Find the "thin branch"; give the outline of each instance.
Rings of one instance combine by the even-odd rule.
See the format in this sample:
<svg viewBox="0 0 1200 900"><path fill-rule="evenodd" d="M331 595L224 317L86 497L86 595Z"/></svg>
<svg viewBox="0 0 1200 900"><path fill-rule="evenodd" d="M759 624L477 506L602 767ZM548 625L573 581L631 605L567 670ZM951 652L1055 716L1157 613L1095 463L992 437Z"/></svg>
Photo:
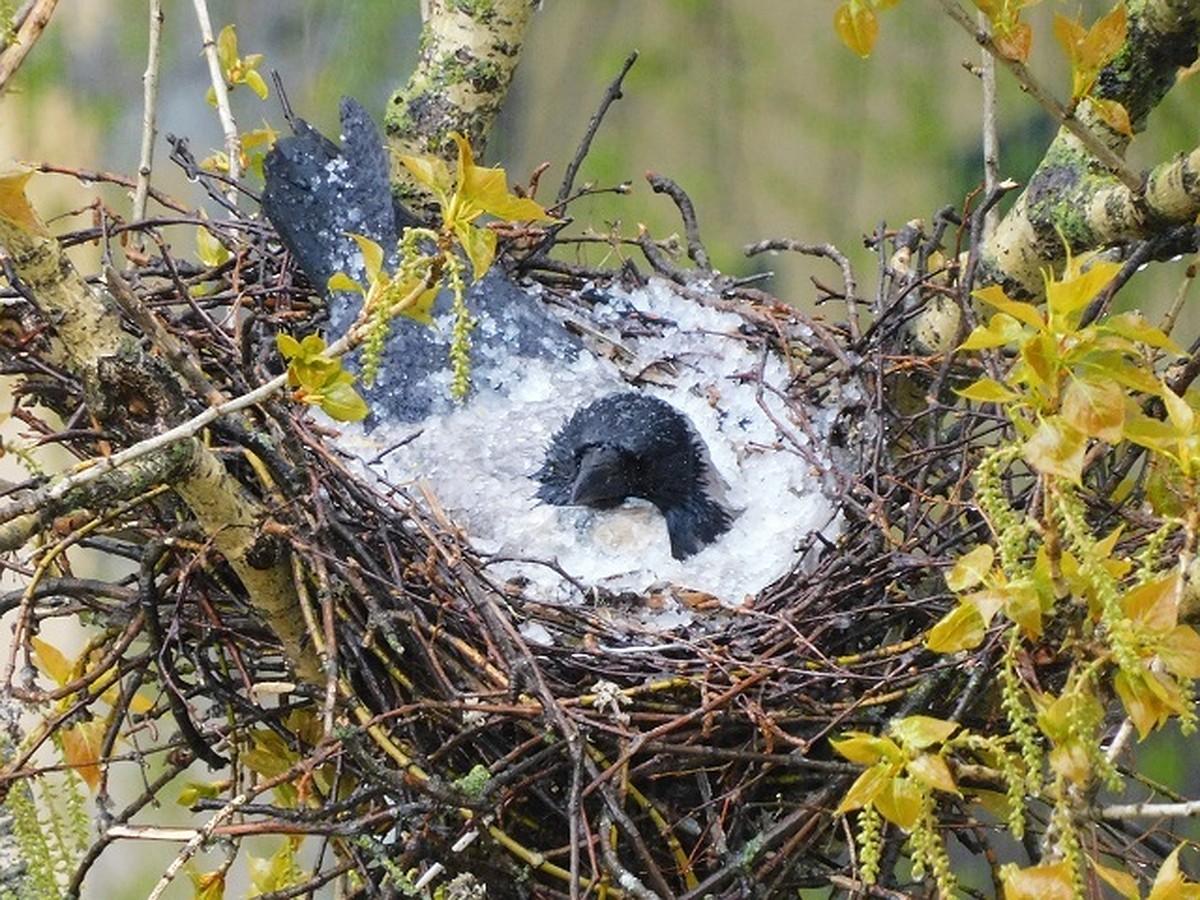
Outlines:
<svg viewBox="0 0 1200 900"><path fill-rule="evenodd" d="M35 0L28 13L21 22L13 39L0 54L0 92L4 91L13 76L44 31L59 0Z"/></svg>
<svg viewBox="0 0 1200 900"><path fill-rule="evenodd" d="M981 121L984 185L986 194L991 195L995 190L1000 180L999 145L996 116L997 109L996 74L995 57L985 48L981 48L980 76L982 89L981 106ZM988 210L983 221L982 239L990 238L999 221L999 211L993 207ZM980 11L977 15L980 33L991 33L987 16Z"/></svg>
<svg viewBox="0 0 1200 900"><path fill-rule="evenodd" d="M230 179L237 180L240 175L240 144L237 127L229 102L228 91L217 53L217 48L207 7L206 0L193 0L203 40L203 52L208 65L210 79L225 140L225 147L228 158L228 171ZM236 203L236 191L230 190L228 198L231 203Z"/></svg>
<svg viewBox="0 0 1200 900"><path fill-rule="evenodd" d="M156 119L158 84L161 58L161 35L164 18L161 0L149 0L149 26L147 67L143 75L143 108L142 131L137 179L132 208L132 220L136 222L144 219L149 191L156 134Z"/></svg>
<svg viewBox="0 0 1200 900"><path fill-rule="evenodd" d="M1142 179L1126 165L1126 161L1064 106L1037 80L1023 63L1009 58L999 51L992 36L978 28L967 13L953 0L940 0L944 11L981 46L1012 73L1024 90L1028 93L1061 125L1080 141L1083 147L1131 191L1139 194L1141 190Z"/></svg>
<svg viewBox="0 0 1200 900"><path fill-rule="evenodd" d="M700 237L698 223L694 205L686 192L674 180L652 172L646 172L646 178L655 193L665 193L675 202L683 221L688 248L688 255L704 272L711 272L712 269L707 252Z"/></svg>
<svg viewBox="0 0 1200 900"><path fill-rule="evenodd" d="M637 51L633 51L627 57L618 75L609 85L599 107L591 119L587 130L576 151L575 156L567 168L556 198L555 208L562 206L570 195L576 175L588 153L592 142L611 104L622 97L622 82L638 57Z"/></svg>
<svg viewBox="0 0 1200 900"><path fill-rule="evenodd" d="M746 256L750 257L766 252L789 251L811 256L825 257L837 264L841 270L843 278L844 299L847 309L847 323L853 341L857 342L860 338L859 320L857 311L856 282L849 259L832 244L811 244L789 239L769 239L747 245L743 251Z"/></svg>

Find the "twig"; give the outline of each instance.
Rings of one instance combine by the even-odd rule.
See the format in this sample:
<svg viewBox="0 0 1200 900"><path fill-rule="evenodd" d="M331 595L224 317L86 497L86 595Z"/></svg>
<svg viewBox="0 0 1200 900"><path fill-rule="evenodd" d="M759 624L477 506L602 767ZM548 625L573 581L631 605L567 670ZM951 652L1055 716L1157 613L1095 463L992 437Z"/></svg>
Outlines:
<svg viewBox="0 0 1200 900"><path fill-rule="evenodd" d="M856 344L861 338L857 310L856 283L851 265L847 257L831 244L811 244L788 239L771 239L757 242L746 246L743 251L748 258L765 252L776 251L789 251L811 256L825 257L837 264L842 271L848 327L853 340Z"/></svg>
<svg viewBox="0 0 1200 900"><path fill-rule="evenodd" d="M978 28L967 13L953 0L940 0L945 12L982 47L1010 71L1025 91L1031 95L1056 121L1078 139L1088 153L1094 157L1136 196L1141 196L1142 179L1128 167L1124 159L1055 98L1032 74L1022 62L1009 58L999 51L992 36Z"/></svg>
<svg viewBox="0 0 1200 900"><path fill-rule="evenodd" d="M231 180L237 180L240 175L240 144L237 127L229 102L227 86L217 53L217 48L207 7L206 0L193 0L203 40L203 52L207 62L219 116L225 140L225 147L228 158L228 172ZM228 195L229 202L236 205L237 192L231 189Z"/></svg>
<svg viewBox="0 0 1200 900"><path fill-rule="evenodd" d="M553 209L561 207L570 195L576 175L588 153L592 142L610 105L622 97L622 82L638 57L636 49L628 55L618 75L609 85L599 107L591 119L587 130L577 149L574 157L566 170L563 181L559 189Z"/></svg>
<svg viewBox="0 0 1200 900"><path fill-rule="evenodd" d="M997 102L995 57L985 48L981 48L980 76L982 89L981 106L981 122L984 184L985 190L989 195L995 190L999 182L999 143L996 119ZM999 220L998 210L993 207L986 212L983 222L982 235L986 239L994 232ZM976 16L980 33L990 34L989 21L981 10Z"/></svg>
<svg viewBox="0 0 1200 900"><path fill-rule="evenodd" d="M21 22L13 39L0 54L0 92L4 91L13 76L44 31L59 0L36 0Z"/></svg>
<svg viewBox="0 0 1200 900"><path fill-rule="evenodd" d="M167 362L186 382L191 388L211 403L221 403L228 398L213 385L195 357L191 346L176 339L141 300L111 265L105 269L105 278L111 295L125 313L164 355Z"/></svg>
<svg viewBox="0 0 1200 900"><path fill-rule="evenodd" d="M704 272L711 272L712 268L706 251L699 235L699 228L694 206L690 198L684 190L670 178L648 171L646 177L655 193L665 193L675 202L683 221L688 244L688 255Z"/></svg>
<svg viewBox="0 0 1200 900"><path fill-rule="evenodd" d="M147 58L147 66L143 76L143 112L141 141L137 179L132 208L132 221L141 221L145 216L152 166L155 139L157 134L156 125L157 95L161 56L161 35L164 17L161 0L149 0L149 28Z"/></svg>

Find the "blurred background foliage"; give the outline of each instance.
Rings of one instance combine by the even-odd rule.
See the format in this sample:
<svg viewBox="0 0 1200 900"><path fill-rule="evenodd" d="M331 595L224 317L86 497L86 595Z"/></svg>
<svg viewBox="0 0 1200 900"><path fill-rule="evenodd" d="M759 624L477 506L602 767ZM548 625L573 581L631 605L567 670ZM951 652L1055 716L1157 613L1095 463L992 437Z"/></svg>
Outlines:
<svg viewBox="0 0 1200 900"><path fill-rule="evenodd" d="M641 53L620 101L612 109L579 178L603 186L632 181L633 197L602 195L572 207L576 220L596 230L633 234L642 222L659 238L680 230L671 201L651 193L643 177L648 169L670 176L692 194L712 257L721 270L741 276L769 266L777 278L766 286L788 302L807 303L810 275L837 281L828 262L788 257L744 259L743 245L769 236L835 244L855 260L862 291L872 291L874 262L862 247L862 236L962 201L980 182L980 82L963 64L978 62L979 50L932 3L910 0L882 16L881 36L873 57L862 61L839 43L832 29L833 2L695 0L551 2L537 14L510 101L488 149L488 162L505 165L514 181L524 181L541 161L552 164L542 181L542 199L552 196L608 83L631 49ZM7 156L130 173L136 168L147 23L146 5L128 0L70 0L62 5L0 110L0 152ZM236 23L241 54L264 52L263 71L279 69L295 111L332 135L337 133L337 102L342 93L356 96L379 118L389 93L406 78L416 57L420 24L417 0L260 0L254 3L210 0L214 29ZM167 4L156 184L194 203L198 198L166 158L165 134L186 135L199 158L221 145L216 113L203 102L207 82L193 10L185 4ZM1054 130L1046 116L1001 72L999 117L1003 176L1026 179ZM1135 162L1148 165L1195 143L1197 88L1194 78L1173 92L1134 147ZM1047 1L1033 10L1035 73L1066 95L1069 71L1051 36L1050 17L1057 10L1090 21L1110 5L1091 1L1068 4ZM243 87L233 94L240 128L285 127L275 98L264 103ZM80 206L77 186L60 178L60 210ZM1143 287L1150 296L1175 289L1173 281Z"/></svg>

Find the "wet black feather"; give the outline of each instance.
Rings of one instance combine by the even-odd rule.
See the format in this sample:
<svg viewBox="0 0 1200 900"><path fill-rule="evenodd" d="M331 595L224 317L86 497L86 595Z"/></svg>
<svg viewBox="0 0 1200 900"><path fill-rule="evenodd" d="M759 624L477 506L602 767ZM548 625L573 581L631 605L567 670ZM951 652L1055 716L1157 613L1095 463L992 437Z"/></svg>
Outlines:
<svg viewBox="0 0 1200 900"><path fill-rule="evenodd" d="M628 392L608 395L577 410L552 439L543 464L534 477L542 483L537 497L554 505L586 505L603 509L615 506L631 497L646 499L656 506L665 516L673 556L679 560L696 553L728 529L734 516L723 500L721 479L713 468L704 442L686 417L665 401L643 394Z"/></svg>

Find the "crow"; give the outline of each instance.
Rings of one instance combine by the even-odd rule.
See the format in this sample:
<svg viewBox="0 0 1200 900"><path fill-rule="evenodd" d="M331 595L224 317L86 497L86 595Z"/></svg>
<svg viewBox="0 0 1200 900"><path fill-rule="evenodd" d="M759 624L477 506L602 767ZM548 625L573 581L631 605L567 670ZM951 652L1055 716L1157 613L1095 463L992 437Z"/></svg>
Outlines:
<svg viewBox="0 0 1200 900"><path fill-rule="evenodd" d="M553 505L585 505L600 509L614 508L629 498L646 499L659 509L666 521L672 554L675 559L687 559L729 529L735 516L724 501L724 482L711 464L707 447L688 419L667 402L645 394L623 392L607 395L578 409L552 439L542 466L534 476L541 484L536 496Z"/></svg>
<svg viewBox="0 0 1200 900"><path fill-rule="evenodd" d="M421 223L391 194L387 151L377 128L366 110L354 98L344 97L339 108L343 142L339 146L301 118L288 116L294 134L278 139L265 158L261 209L305 276L319 293L325 293L331 275L339 271L362 284L367 280L361 252L350 234L364 235L381 246L389 272L398 264L397 241L406 229ZM379 380L373 385L359 386L372 411L366 425L372 429L381 422L417 423L448 408L445 383L450 366L448 330L450 298L443 295L434 307L435 328L401 317L391 322ZM494 269L470 289L468 300L474 319L472 356L483 378L489 364L504 356L540 357L573 362L580 345L560 324L549 317L537 300ZM334 292L329 295L327 329L334 338L344 334L358 316L363 298L354 292ZM348 369L357 370L357 353L348 360Z"/></svg>
<svg viewBox="0 0 1200 900"><path fill-rule="evenodd" d="M551 288L520 283L496 265L468 294L472 318L472 391L461 404L449 398L450 301L444 297L434 309L434 329L404 318L393 322L375 385L358 385L372 411L363 423L337 426L336 450L382 484L427 487L468 534L475 549L492 557L489 573L518 585L527 597L550 602L577 603L586 585L617 593L675 584L737 605L799 564L803 537L816 530L834 534L841 523L826 497L820 444L828 419L799 423L788 410L795 377L788 359L745 337L746 318L709 302L705 284L681 288L655 278L635 289L618 284L585 285L568 304ZM325 310L306 327L327 331L330 341L346 332L362 307L359 293L327 290L329 274L340 271L363 283L365 265L351 231L380 243L389 270L397 263L396 240L416 220L389 194L386 150L370 116L353 100L343 100L340 145L297 118L266 158L262 210L310 282L326 299Z"/></svg>

